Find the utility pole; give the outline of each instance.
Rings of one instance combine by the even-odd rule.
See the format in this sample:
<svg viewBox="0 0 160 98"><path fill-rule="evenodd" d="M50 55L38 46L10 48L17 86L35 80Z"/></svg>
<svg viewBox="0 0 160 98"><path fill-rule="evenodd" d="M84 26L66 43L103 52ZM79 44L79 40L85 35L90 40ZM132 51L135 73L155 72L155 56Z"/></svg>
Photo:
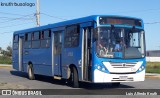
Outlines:
<svg viewBox="0 0 160 98"><path fill-rule="evenodd" d="M40 5L39 0L36 0L36 20L37 26L40 26Z"/></svg>

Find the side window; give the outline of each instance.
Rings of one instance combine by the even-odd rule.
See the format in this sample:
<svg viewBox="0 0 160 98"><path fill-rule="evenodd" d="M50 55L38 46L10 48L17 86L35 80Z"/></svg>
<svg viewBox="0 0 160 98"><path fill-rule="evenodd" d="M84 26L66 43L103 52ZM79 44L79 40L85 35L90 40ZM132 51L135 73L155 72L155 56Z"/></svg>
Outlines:
<svg viewBox="0 0 160 98"><path fill-rule="evenodd" d="M54 54L56 55L61 53L62 45L62 31L57 31L55 32L54 33Z"/></svg>
<svg viewBox="0 0 160 98"><path fill-rule="evenodd" d="M37 32L33 32L32 35L32 48L39 48L40 46L40 32L39 31Z"/></svg>
<svg viewBox="0 0 160 98"><path fill-rule="evenodd" d="M65 36L64 47L77 47L79 44L79 37L80 31L79 26L75 25L74 26L70 26L66 28Z"/></svg>
<svg viewBox="0 0 160 98"><path fill-rule="evenodd" d="M26 33L25 36L25 46L23 47L27 48L31 48L31 39L32 33Z"/></svg>
<svg viewBox="0 0 160 98"><path fill-rule="evenodd" d="M50 47L50 43L51 39L50 41L51 37L51 30L46 30L41 32L41 37L40 35L41 39L41 46L42 48L46 48Z"/></svg>
<svg viewBox="0 0 160 98"><path fill-rule="evenodd" d="M19 43L18 44L19 38L19 36L18 35L14 35L13 42L13 49L16 50L18 49L18 45Z"/></svg>

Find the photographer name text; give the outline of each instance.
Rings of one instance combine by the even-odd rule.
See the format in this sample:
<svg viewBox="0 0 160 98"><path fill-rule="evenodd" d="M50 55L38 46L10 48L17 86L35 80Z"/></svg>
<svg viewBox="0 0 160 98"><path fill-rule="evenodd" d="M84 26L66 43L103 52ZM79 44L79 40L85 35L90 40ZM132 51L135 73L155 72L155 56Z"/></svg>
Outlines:
<svg viewBox="0 0 160 98"><path fill-rule="evenodd" d="M31 3L25 2L21 3L17 2L2 2L1 1L0 6L5 7L9 7L7 6L13 7L11 6L20 7L31 7L35 6L35 3Z"/></svg>
<svg viewBox="0 0 160 98"><path fill-rule="evenodd" d="M157 92L126 92L126 95L157 95Z"/></svg>

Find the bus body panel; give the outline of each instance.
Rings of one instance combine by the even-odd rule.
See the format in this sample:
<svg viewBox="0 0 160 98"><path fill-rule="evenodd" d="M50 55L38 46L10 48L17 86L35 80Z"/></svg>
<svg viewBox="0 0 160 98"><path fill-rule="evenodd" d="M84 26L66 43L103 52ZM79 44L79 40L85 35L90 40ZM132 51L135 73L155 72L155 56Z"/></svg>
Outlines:
<svg viewBox="0 0 160 98"><path fill-rule="evenodd" d="M13 48L12 54L13 52L12 57L12 64L14 69L19 70L19 66L18 59L19 58L18 53L19 55L18 50L14 50Z"/></svg>
<svg viewBox="0 0 160 98"><path fill-rule="evenodd" d="M79 79L79 81L88 81L96 83L109 82L129 82L132 80L124 81L118 80L114 80L112 79L125 78L133 79L133 81L144 81L146 64L145 58L137 59L116 59L102 58L97 56L96 49L96 44L95 40L92 39L91 36L93 37L93 33L92 28L101 27L111 27L111 25L100 25L99 22L99 15L93 15L95 16L91 16L63 22L48 25L29 29L14 32L14 35L20 35L24 38L25 33L39 31L47 30L47 29L51 30L50 47L46 48L24 48L24 46L23 45L22 62L22 66L23 70L20 70L19 53L19 48L16 50L13 49L13 68L21 71L28 72L28 64L32 64L33 66L34 74L38 74L50 76L55 76L53 75L59 76L65 79L68 79L70 75L70 71L69 67L70 65L74 65L78 73ZM66 32L66 28L75 25L79 26L79 34L80 32L79 39L79 45L76 47L64 47L64 44L65 40L64 40ZM112 62L116 63L120 62L123 63L138 62L142 62L140 61L144 62L136 68L136 72L134 73L130 73L128 70L129 73L123 74L119 73L113 74L110 72L115 72L120 70L118 69L112 69L112 67L109 68L108 64ZM54 48L56 43L54 37L57 31L58 32L62 30L61 35L62 40L61 47L61 53L57 55L54 54L55 50ZM131 26L117 25L115 27L131 28ZM98 69L99 64L101 66L105 66L106 68L104 72L102 69ZM142 27L135 27L139 29L144 29L144 26L142 22ZM83 45L90 45L87 43L91 43L91 47ZM83 48L87 49L87 53ZM86 61L90 65L86 65ZM142 66L143 70L139 70ZM124 17L127 18L131 18L129 17ZM137 18L132 18L135 19L139 19ZM105 15L103 16L107 16L109 15ZM115 17L119 17L121 16L117 16ZM23 39L23 43L24 45L24 41ZM90 61L88 61L88 57ZM111 14L110 17L112 17ZM90 36L90 38L87 37ZM125 71L125 69L122 70Z"/></svg>
<svg viewBox="0 0 160 98"><path fill-rule="evenodd" d="M23 62L24 62L23 65L25 65L25 69L27 67L29 62L31 62L33 66L34 73L36 74L47 75L51 76L52 75L51 64L51 53L50 55L51 48L47 48L43 49L24 49ZM25 71L27 72L28 70L26 69Z"/></svg>
<svg viewBox="0 0 160 98"><path fill-rule="evenodd" d="M133 82L144 81L145 79L145 70L142 71L142 72L134 74L108 74L103 72L96 69L94 71L94 75L93 82L96 83L105 83L110 82L108 83L113 82Z"/></svg>

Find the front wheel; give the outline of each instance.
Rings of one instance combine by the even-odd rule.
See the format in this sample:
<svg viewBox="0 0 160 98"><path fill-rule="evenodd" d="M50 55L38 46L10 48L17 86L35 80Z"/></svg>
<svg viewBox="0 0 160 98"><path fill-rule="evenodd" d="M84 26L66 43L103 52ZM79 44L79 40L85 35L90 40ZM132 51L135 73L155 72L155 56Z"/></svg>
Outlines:
<svg viewBox="0 0 160 98"><path fill-rule="evenodd" d="M28 65L28 77L30 80L34 80L35 78L32 65L30 65L32 64Z"/></svg>
<svg viewBox="0 0 160 98"><path fill-rule="evenodd" d="M72 68L70 77L69 81L69 85L70 83L72 87L77 88L79 87L78 75L77 71L73 66L73 70Z"/></svg>

